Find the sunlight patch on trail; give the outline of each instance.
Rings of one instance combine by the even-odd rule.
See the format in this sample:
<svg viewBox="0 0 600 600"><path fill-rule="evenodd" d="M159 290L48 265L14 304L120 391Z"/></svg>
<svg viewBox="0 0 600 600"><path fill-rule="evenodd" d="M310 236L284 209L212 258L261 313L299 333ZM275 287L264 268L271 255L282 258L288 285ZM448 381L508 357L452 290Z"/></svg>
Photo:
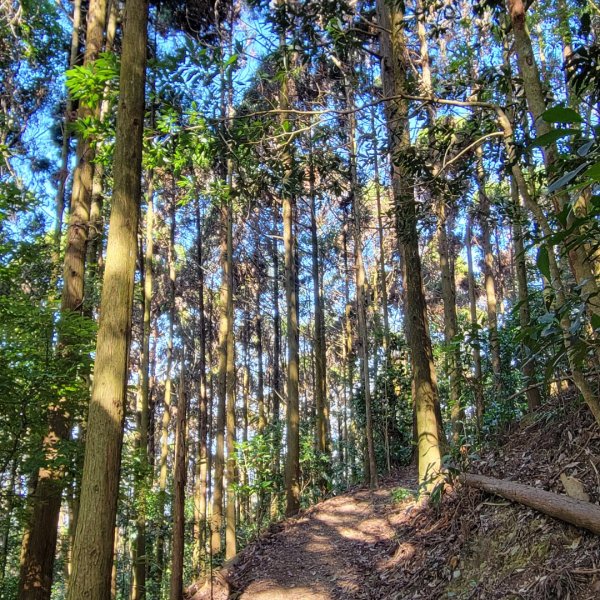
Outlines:
<svg viewBox="0 0 600 600"><path fill-rule="evenodd" d="M389 488L375 491L359 490L351 494L331 498L309 509L296 519L284 523L282 529L266 537L244 562L233 582L236 590L235 597L240 600L328 600L363 598L370 588L373 577L379 577L378 572L388 561L397 562L399 552L404 560L415 551L409 544L397 544L395 522L403 511L394 501Z"/></svg>

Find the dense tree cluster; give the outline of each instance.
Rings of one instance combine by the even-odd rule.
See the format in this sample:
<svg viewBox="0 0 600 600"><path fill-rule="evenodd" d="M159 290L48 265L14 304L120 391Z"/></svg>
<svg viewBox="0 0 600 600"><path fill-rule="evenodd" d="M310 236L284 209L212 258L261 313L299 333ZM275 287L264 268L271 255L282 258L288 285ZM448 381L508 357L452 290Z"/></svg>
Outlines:
<svg viewBox="0 0 600 600"><path fill-rule="evenodd" d="M238 551L272 522L359 481L376 488L380 474L416 461L423 498L437 493L445 473L471 449L566 386L573 386L599 423L600 237L600 176L599 109L600 13L593 1L325 0L218 1L76 0L69 2L2 0L0 14L0 597L25 600L183 597L183 588Z"/></svg>

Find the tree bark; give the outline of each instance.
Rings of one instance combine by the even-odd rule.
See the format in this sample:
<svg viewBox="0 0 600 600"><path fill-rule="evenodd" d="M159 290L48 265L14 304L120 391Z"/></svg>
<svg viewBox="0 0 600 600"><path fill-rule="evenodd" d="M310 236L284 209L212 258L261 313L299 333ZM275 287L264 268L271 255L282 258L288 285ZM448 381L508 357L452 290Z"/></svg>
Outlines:
<svg viewBox="0 0 600 600"><path fill-rule="evenodd" d="M173 366L174 328L176 316L175 296L176 288L175 247L176 225L176 211L175 206L176 200L173 194L169 208L169 239L167 251L168 281L168 323L167 346L167 363L165 376L164 403L161 426L161 438L159 468L158 516L160 523L156 547L157 577L157 588L162 590L163 574L166 566L165 555L166 531L166 512L169 445L169 431L171 419L173 388L172 376Z"/></svg>
<svg viewBox="0 0 600 600"><path fill-rule="evenodd" d="M462 403L462 375L460 345L457 341L458 329L458 321L456 307L456 294L454 261L448 240L446 207L444 200L439 199L437 209L438 221L437 225L438 241L438 249L440 260L441 283L444 312L444 340L446 348L446 357L450 391L449 395L453 442L457 444L465 433L464 423L465 413Z"/></svg>
<svg viewBox="0 0 600 600"><path fill-rule="evenodd" d="M20 600L49 600L51 592L59 515L63 488L64 469L53 464L58 457L60 442L68 438L71 426L71 420L63 399L48 409L48 428L43 441L43 449L47 464L39 469L30 518L23 538L18 596ZM71 313L81 314L84 300L84 278L89 212L93 171L93 152L90 140L79 137L77 149L77 165L74 172L68 229L64 261L61 313L64 317ZM106 0L91 0L88 11L84 65L88 65L96 60L103 46L106 21ZM69 340L62 334L58 346L60 352L68 357L70 352ZM93 111L81 102L77 114L79 119L92 117Z"/></svg>
<svg viewBox="0 0 600 600"><path fill-rule="evenodd" d="M482 430L485 405L483 390L481 354L479 339L479 325L477 317L477 301L475 277L473 268L472 247L472 217L468 213L467 218L465 238L465 243L467 258L469 309L471 332L471 341L473 361L473 387L474 391L476 419L478 432Z"/></svg>
<svg viewBox="0 0 600 600"><path fill-rule="evenodd" d="M513 237L519 309L519 321L522 331L531 325L531 317L527 279L526 257L523 239L523 231L521 222L522 216L519 194L514 178L510 177L510 183L511 195L514 213L514 217L512 221ZM527 390L526 394L529 411L533 411L541 405L541 395L538 387L532 387L535 382L536 364L526 344L521 341L521 353L522 369Z"/></svg>
<svg viewBox="0 0 600 600"><path fill-rule="evenodd" d="M282 195L284 258L284 283L286 300L288 353L287 374L287 396L286 425L287 446L285 476L286 496L286 516L292 516L297 513L300 507L300 441L299 418L299 335L296 275L296 243L294 229L295 195L291 188L294 174L294 162L288 139L282 147L283 179L284 189ZM289 76L286 72L286 77L282 80L279 95L279 108L283 111L289 110L290 98ZM284 71L289 72L289 57L285 51L286 43L283 32L280 36L280 46L284 52ZM281 112L281 126L286 132L289 125L287 112Z"/></svg>
<svg viewBox="0 0 600 600"><path fill-rule="evenodd" d="M66 185L68 174L71 134L69 126L74 105L71 96L67 91L66 105L62 130L61 158L60 163L61 167L55 201L54 250L53 264L57 270L52 281L55 285L58 274L65 200ZM73 8L71 42L69 55L68 68L72 68L76 65L79 51L79 39L82 19L81 0L73 0Z"/></svg>
<svg viewBox="0 0 600 600"><path fill-rule="evenodd" d="M257 282L256 303L255 325L256 343L257 375L257 387L256 391L258 419L257 426L257 434L262 435L267 425L267 420L264 393L264 368L263 345L263 331L261 311L262 283L259 278Z"/></svg>
<svg viewBox="0 0 600 600"><path fill-rule="evenodd" d="M352 312L353 306L350 299L350 276L348 242L348 235L349 218L344 210L343 243L344 285L345 310L344 315L342 349L342 358L344 374L344 389L345 393L344 406L344 428L347 453L346 458L346 466L348 470L348 481L356 481L357 477L356 453L357 445L354 418L353 420L352 400L354 392L354 352L352 322Z"/></svg>
<svg viewBox="0 0 600 600"><path fill-rule="evenodd" d="M419 456L419 481L427 491L435 485L441 467L441 444L443 440L443 433L437 386L434 369L432 348L427 324L425 299L423 291L417 228L417 218L411 174L396 161L392 161L392 177L396 231L403 265L406 301L405 327L412 358L414 401L416 416ZM406 93L408 71L406 42L404 31L404 15L398 4L388 8L382 0L378 0L377 7L380 31L384 96L395 99L388 102L386 110L392 156L400 156L410 148L410 140L408 134L408 102L399 98Z"/></svg>
<svg viewBox="0 0 600 600"><path fill-rule="evenodd" d="M311 250L313 289L314 315L315 323L314 327L315 331L314 351L315 355L315 390L316 412L316 432L317 448L320 453L330 458L331 449L329 435L329 412L327 396L326 369L326 344L324 326L323 300L320 287L321 271L319 256L319 246L317 230L316 209L315 177L312 150L312 137L309 143L309 182L311 230Z"/></svg>
<svg viewBox="0 0 600 600"><path fill-rule="evenodd" d="M237 481L236 474L236 459L235 455L236 427L235 400L236 375L235 362L233 289L233 254L232 223L233 217L231 199L227 206L228 213L227 242L227 253L229 281L229 291L227 309L228 329L227 346L226 381L226 429L227 457L226 468L227 486L226 509L226 551L225 556L228 561L236 555L236 501L235 486ZM230 170L230 183L232 174Z"/></svg>
<svg viewBox="0 0 600 600"><path fill-rule="evenodd" d="M244 312L244 319L242 335L243 355L242 398L242 442L245 449L249 439L250 415L250 401L251 389L253 384L251 371L250 360L251 328L250 313L247 308ZM247 461L242 459L238 466L238 476L244 489L239 493L238 503L240 514L239 522L250 522L251 518L251 511L250 507L251 499L251 493L248 489L249 479L250 476ZM250 297L247 302L250 304Z"/></svg>
<svg viewBox="0 0 600 600"><path fill-rule="evenodd" d="M389 376L391 365L391 351L389 317L388 295L385 250L385 238L382 206L378 140L375 125L375 111L373 107L370 115L371 119L372 141L374 150L373 155L373 162L376 208L378 247L378 267L379 273L377 278L380 294L380 303L383 320L382 338L384 355L384 395L385 425L384 434L386 450L386 465L389 473L391 470L390 437L400 439L400 433L396 417L397 403L396 396L390 385Z"/></svg>
<svg viewBox="0 0 600 600"><path fill-rule="evenodd" d="M147 511L146 498L148 490L149 468L148 445L149 415L150 369L151 306L153 290L154 230L154 193L153 176L150 172L148 182L144 263L143 284L143 319L140 375L141 379L137 419L138 435L137 444L140 460L135 485L135 493L137 506L136 525L136 537L134 559L134 576L132 588L132 600L144 600L146 595L146 572L148 563L146 553L146 515Z"/></svg>
<svg viewBox="0 0 600 600"><path fill-rule="evenodd" d="M110 599L114 533L118 493L124 414L128 376L128 359L137 247L137 229L141 190L142 137L144 118L144 97L148 6L146 0L130 0L126 3L114 163L114 187L100 315L93 385L90 404L79 517L73 550L73 572L67 598L71 600L106 600Z"/></svg>
<svg viewBox="0 0 600 600"><path fill-rule="evenodd" d="M491 235L491 225L490 202L485 189L485 175L483 163L483 152L480 145L476 151L477 158L476 173L479 201L479 220L482 238L483 262L484 283L485 287L491 364L494 378L494 386L496 394L502 390L500 345L498 333L496 284L494 274L494 265Z"/></svg>
<svg viewBox="0 0 600 600"><path fill-rule="evenodd" d="M350 89L350 83L346 77L344 83L347 107L350 111L348 118L348 148L350 159L350 177L353 220L356 295L358 324L357 333L362 389L364 397L366 421L365 434L367 450L368 471L365 476L370 488L376 488L378 484L378 478L373 437L373 424L371 400L371 388L370 384L366 300L367 283L363 258L362 223L362 212L360 202L360 194L356 160L357 150L355 137L356 133L356 126L353 95Z"/></svg>
<svg viewBox="0 0 600 600"><path fill-rule="evenodd" d="M207 485L208 449L207 437L208 431L208 405L206 371L206 333L204 293L204 256L202 240L202 232L199 205L197 202L196 207L196 218L197 240L196 244L197 254L198 284L198 340L199 367L198 444L198 453L196 465L194 516L194 532L193 567L195 572L200 571L200 565L206 540L207 498L208 489Z"/></svg>
<svg viewBox="0 0 600 600"><path fill-rule="evenodd" d="M507 0L514 35L519 73L523 81L523 85L528 107L534 122L534 131L539 136L552 132L552 126L541 118L546 109L545 97L540 74L536 63L531 40L526 21L526 8L523 0ZM570 231L564 244L568 251L569 261L576 280L580 284L582 296L590 313L600 317L600 296L597 282L585 244L577 240L581 230L575 221L577 206L568 212L566 229ZM553 143L547 146L543 153L547 175L551 178L558 156L557 144ZM559 193L554 199L556 212L561 212L569 202L568 193Z"/></svg>
<svg viewBox="0 0 600 600"><path fill-rule="evenodd" d="M439 190L434 202L437 216L437 228L438 250L440 261L441 284L444 315L444 331L445 357L450 391L449 398L453 440L457 444L464 431L464 410L461 405L462 373L460 355L460 348L456 341L456 337L458 333L458 322L456 308L456 298L454 260L448 243L447 222L448 218L445 200ZM426 11L421 0L416 0L417 18L417 31L420 48L421 82L422 92L426 95L431 95L433 90L433 83L431 71L426 23ZM435 139L434 128L437 115L435 106L431 104L426 107L428 118L430 147L435 148ZM433 161L432 171L433 177L439 177L441 165L437 157Z"/></svg>
<svg viewBox="0 0 600 600"><path fill-rule="evenodd" d="M494 252L492 246L492 230L490 208L490 201L485 190L485 172L483 166L483 150L479 145L476 150L477 158L476 175L479 198L479 225L481 229L481 243L483 254L483 274L487 312L488 326L488 333L490 345L490 355L494 377L494 387L496 391L502 390L502 365L500 355L500 340L498 336L498 300L496 294L496 280L494 276Z"/></svg>
<svg viewBox="0 0 600 600"><path fill-rule="evenodd" d="M185 386L185 347L182 351L179 390L177 404L175 442L174 487L173 510L172 555L172 562L170 588L170 600L181 600L183 596L183 575L185 531L185 490L187 479L186 426L187 420L187 400Z"/></svg>
<svg viewBox="0 0 600 600"><path fill-rule="evenodd" d="M95 151L91 140L80 136L77 145L77 163L75 168L71 195L70 212L63 275L64 281L63 304L67 310L80 311L83 305L84 277L93 180ZM86 47L83 65L89 65L97 59L103 48L106 24L108 0L90 0L87 15ZM99 108L95 110L91 108L84 102L79 102L77 119L87 119L99 115Z"/></svg>
<svg viewBox="0 0 600 600"><path fill-rule="evenodd" d="M520 196L516 178L511 173L509 177L511 198L513 209L513 217L511 221L514 252L515 277L519 310L519 321L522 331L530 326L531 316L527 278L527 269L523 230L522 225L524 214L522 205L524 201ZM525 343L521 341L521 352L522 370L526 386L526 396L530 413L541 405L541 395L537 385L535 386L536 361ZM509 51L508 40L504 40L503 62L507 75L509 86L507 98L509 104L513 105L515 101L512 84L512 74ZM544 284L544 292L548 293L548 285ZM510 115L510 119L514 121L514 112Z"/></svg>
<svg viewBox="0 0 600 600"><path fill-rule="evenodd" d="M293 196L285 193L283 200L284 246L285 252L285 285L287 312L287 330L288 352L287 377L287 400L286 423L287 444L286 465L286 516L292 516L297 513L300 507L299 418L299 334L297 312L297 298L296 289L295 238L293 230L293 215L295 202Z"/></svg>
<svg viewBox="0 0 600 600"><path fill-rule="evenodd" d="M117 524L115 528L113 550L113 554L114 558L113 563L111 571L110 596L111 600L117 600L118 583L117 578L117 566L119 551L119 547L121 540L120 530Z"/></svg>
<svg viewBox="0 0 600 600"><path fill-rule="evenodd" d="M104 165L100 162L94 163L89 216L86 268L86 288L93 290L97 285L102 275L103 263L103 242L105 238L104 224L102 215L104 200ZM108 0L108 20L106 30L105 52L112 52L115 44L119 13L119 9L116 0ZM109 94L109 85L107 84L104 89L103 96L98 115L99 121L103 123L111 110L112 104ZM97 300L94 294L89 294L85 302L85 314L92 316L97 307Z"/></svg>
<svg viewBox="0 0 600 600"><path fill-rule="evenodd" d="M221 236L221 267L222 275L220 295L220 308L218 347L218 379L217 396L218 400L216 428L216 444L211 525L211 550L212 556L220 553L222 547L221 538L221 530L223 522L223 504L225 457L225 430L227 395L227 369L230 321L229 309L232 290L231 261L229 253L229 241L231 237L231 213L224 201L221 210L222 227Z"/></svg>
<svg viewBox="0 0 600 600"><path fill-rule="evenodd" d="M274 430L273 451L273 472L276 483L275 492L271 498L271 518L276 519L278 512L278 504L277 494L279 490L278 482L281 469L280 464L281 437L280 432L280 404L283 395L281 373L281 318L279 304L279 255L277 233L278 235L279 211L276 202L273 202L273 216L274 232L271 246L273 265L273 289L272 293L273 311L273 339L272 378L272 393L271 397L273 430Z"/></svg>

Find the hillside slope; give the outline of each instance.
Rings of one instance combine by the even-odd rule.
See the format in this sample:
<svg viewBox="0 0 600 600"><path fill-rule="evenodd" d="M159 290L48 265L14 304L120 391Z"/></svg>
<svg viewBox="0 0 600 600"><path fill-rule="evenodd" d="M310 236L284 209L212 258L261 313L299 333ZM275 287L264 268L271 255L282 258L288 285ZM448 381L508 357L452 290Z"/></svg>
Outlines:
<svg viewBox="0 0 600 600"><path fill-rule="evenodd" d="M420 599L555 599L590 600L600 597L600 538L530 510L468 488L448 485L441 503L427 507L418 506L409 490L416 489L416 474L408 468L384 480L382 487L375 492L362 488L327 500L303 512L299 517L275 525L256 542L243 550L226 572L190 595L194 600L236 598L247 600ZM562 398L527 419L516 429L505 434L496 447L467 464L469 470L518 481L561 493L572 484L597 504L600 497L600 432L585 408L574 408L572 398Z"/></svg>

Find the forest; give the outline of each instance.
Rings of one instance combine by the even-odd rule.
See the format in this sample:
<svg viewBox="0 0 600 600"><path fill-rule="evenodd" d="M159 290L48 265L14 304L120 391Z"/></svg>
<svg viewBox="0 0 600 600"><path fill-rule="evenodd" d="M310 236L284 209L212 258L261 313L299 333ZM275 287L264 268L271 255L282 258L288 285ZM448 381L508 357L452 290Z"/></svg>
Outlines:
<svg viewBox="0 0 600 600"><path fill-rule="evenodd" d="M595 598L600 592L600 294L600 5L589 0L0 0L0 600L140 600L224 598ZM499 535L477 538L480 553L513 537L516 526L544 543L517 565L525 539L497 553L512 559L511 592L496 583L506 567L467 577L475 552L467 540L486 535L485 518ZM550 548L560 536L569 551L561 564ZM343 576L361 563L360 578Z"/></svg>

